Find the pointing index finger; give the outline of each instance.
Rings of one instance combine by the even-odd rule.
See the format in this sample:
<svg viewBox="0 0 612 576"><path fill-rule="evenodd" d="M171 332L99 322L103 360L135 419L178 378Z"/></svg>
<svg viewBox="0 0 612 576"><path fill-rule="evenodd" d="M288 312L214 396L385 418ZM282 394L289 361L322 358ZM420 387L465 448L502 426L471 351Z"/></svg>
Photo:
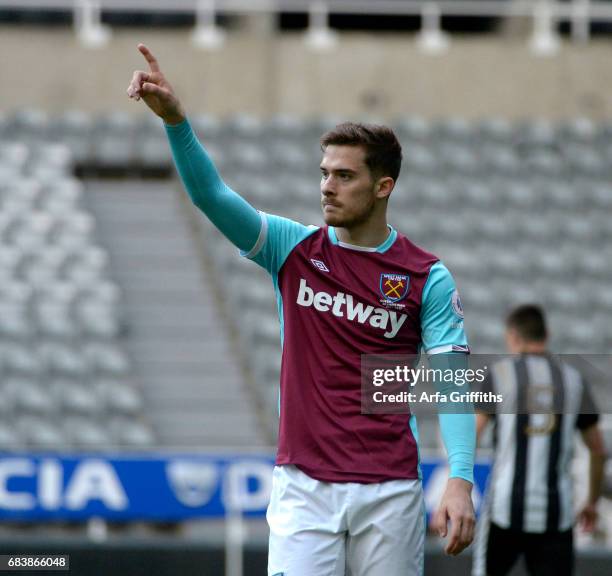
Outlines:
<svg viewBox="0 0 612 576"><path fill-rule="evenodd" d="M160 70L159 64L157 60L153 55L149 49L143 44L138 44L138 50L142 53L144 57L147 61L149 65L151 72L159 72Z"/></svg>

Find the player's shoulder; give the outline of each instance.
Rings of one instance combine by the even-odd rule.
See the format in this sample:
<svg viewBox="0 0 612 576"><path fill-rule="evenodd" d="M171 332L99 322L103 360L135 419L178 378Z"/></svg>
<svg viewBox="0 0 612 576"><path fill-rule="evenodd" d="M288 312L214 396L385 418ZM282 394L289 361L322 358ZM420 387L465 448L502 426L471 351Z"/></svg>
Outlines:
<svg viewBox="0 0 612 576"><path fill-rule="evenodd" d="M402 252L402 257L414 267L421 269L427 272L435 265L442 264L440 259L438 256L418 245L405 235L398 231L395 247Z"/></svg>

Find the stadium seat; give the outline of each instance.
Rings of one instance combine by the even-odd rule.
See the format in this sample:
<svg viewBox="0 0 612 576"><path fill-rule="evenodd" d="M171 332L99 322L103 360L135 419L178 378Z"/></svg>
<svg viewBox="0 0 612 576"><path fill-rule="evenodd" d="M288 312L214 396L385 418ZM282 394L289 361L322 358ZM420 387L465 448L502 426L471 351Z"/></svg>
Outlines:
<svg viewBox="0 0 612 576"><path fill-rule="evenodd" d="M476 127L478 134L478 140L483 143L483 147L487 147L492 143L512 143L515 127L511 122L504 118L487 118L480 121L476 122Z"/></svg>
<svg viewBox="0 0 612 576"><path fill-rule="evenodd" d="M63 432L68 444L78 449L97 450L107 450L112 444L111 436L105 426L89 418L82 416L68 416L63 419L62 426Z"/></svg>
<svg viewBox="0 0 612 576"><path fill-rule="evenodd" d="M127 355L117 344L110 342L87 342L82 349L82 353L93 373L103 376L120 377L127 376L131 371L131 364Z"/></svg>
<svg viewBox="0 0 612 576"><path fill-rule="evenodd" d="M38 416L30 415L21 415L16 420L15 427L24 443L30 448L37 449L53 449L51 450L65 449L69 447L68 439L59 424L52 419L45 419Z"/></svg>
<svg viewBox="0 0 612 576"><path fill-rule="evenodd" d="M137 389L125 380L113 379L97 379L95 385L100 394L104 399L106 407L109 413L115 415L132 416L136 416L142 413L144 407L143 398Z"/></svg>
<svg viewBox="0 0 612 576"><path fill-rule="evenodd" d="M39 346L39 353L44 362L48 374L54 377L69 378L79 381L83 381L88 375L90 371L87 359L82 355L71 345L67 343L54 340L47 340L41 342Z"/></svg>
<svg viewBox="0 0 612 576"><path fill-rule="evenodd" d="M32 377L16 376L7 379L5 383L5 391L11 395L14 408L18 413L27 414L44 415L50 415L55 413L57 409L57 404L56 399L47 386L40 380Z"/></svg>
<svg viewBox="0 0 612 576"><path fill-rule="evenodd" d="M4 451L10 451L22 449L23 440L13 426L4 419L0 424L0 449Z"/></svg>
<svg viewBox="0 0 612 576"><path fill-rule="evenodd" d="M6 302L0 304L0 338L15 341L23 341L28 339L32 333L32 327L29 321L27 308L23 305Z"/></svg>
<svg viewBox="0 0 612 576"><path fill-rule="evenodd" d="M57 398L62 408L62 411L65 416L74 415L79 415L91 418L99 417L104 412L105 406L103 399L98 392L96 388L80 381L61 379L54 379L52 383L52 387Z"/></svg>
<svg viewBox="0 0 612 576"><path fill-rule="evenodd" d="M128 448L143 448L150 447L154 444L155 437L149 426L138 420L121 417L115 417L110 420L109 430L112 432L113 443L120 447Z"/></svg>

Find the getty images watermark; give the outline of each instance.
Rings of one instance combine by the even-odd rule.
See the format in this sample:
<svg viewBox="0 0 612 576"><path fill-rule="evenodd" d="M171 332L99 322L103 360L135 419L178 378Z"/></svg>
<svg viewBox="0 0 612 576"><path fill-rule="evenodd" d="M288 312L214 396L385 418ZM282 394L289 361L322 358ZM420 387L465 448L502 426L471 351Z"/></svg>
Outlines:
<svg viewBox="0 0 612 576"><path fill-rule="evenodd" d="M554 355L550 354L518 356L505 354L492 355L438 354L434 358L415 355L362 355L361 368L362 414L408 413L420 415L443 412L466 413L476 410L491 414L500 413L529 414L562 414L566 411L575 411L577 402L581 413L612 413L612 392L607 375L612 373L612 356L600 355Z"/></svg>

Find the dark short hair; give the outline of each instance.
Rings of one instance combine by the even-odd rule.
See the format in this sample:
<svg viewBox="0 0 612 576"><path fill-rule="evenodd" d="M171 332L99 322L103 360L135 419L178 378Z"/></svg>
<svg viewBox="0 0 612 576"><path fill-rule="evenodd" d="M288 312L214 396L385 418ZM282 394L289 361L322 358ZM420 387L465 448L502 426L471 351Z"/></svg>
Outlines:
<svg viewBox="0 0 612 576"><path fill-rule="evenodd" d="M401 146L393 130L388 127L380 125L346 122L336 126L333 130L326 132L320 139L321 148L324 152L328 145L362 146L365 150L365 161L371 173L377 177L390 176L395 182L399 176L402 159L402 151Z"/></svg>
<svg viewBox="0 0 612 576"><path fill-rule="evenodd" d="M525 304L514 309L508 316L506 322L507 327L516 330L523 339L534 342L541 342L547 339L547 330L544 312L540 306L532 304Z"/></svg>

